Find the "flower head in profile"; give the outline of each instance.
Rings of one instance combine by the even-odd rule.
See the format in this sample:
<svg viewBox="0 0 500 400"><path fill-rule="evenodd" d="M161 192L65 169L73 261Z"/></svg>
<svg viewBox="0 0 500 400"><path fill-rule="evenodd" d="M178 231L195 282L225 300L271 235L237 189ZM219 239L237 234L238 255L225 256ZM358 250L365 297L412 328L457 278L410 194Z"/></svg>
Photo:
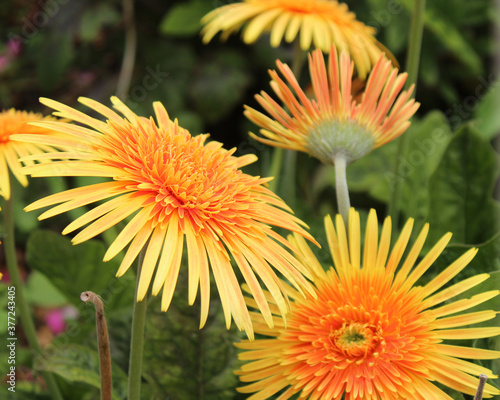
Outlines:
<svg viewBox="0 0 500 400"><path fill-rule="evenodd" d="M336 50L332 47L327 68L322 52L318 49L309 55L309 66L314 96L313 100L307 97L288 66L277 60L277 65L285 80L281 79L276 71L270 71L272 88L284 106L282 106L266 93L262 92L255 97L269 116L247 106L245 112L246 117L261 128L262 138L251 133L255 139L272 146L280 147L305 152L319 159L325 164L334 164L336 158L341 157L345 158L347 164L360 158L372 150L398 137L409 127L411 117L420 106L411 97L413 86L407 91L401 92L407 76L406 72L400 74L384 56L380 58L371 72L363 93L354 99L352 93L353 65L348 54L343 51L338 59Z"/></svg>
<svg viewBox="0 0 500 400"><path fill-rule="evenodd" d="M276 399L285 400L298 393L300 398L328 400L452 399L432 382L436 382L466 394L475 394L479 374L494 376L489 369L462 359L498 359L500 352L452 344L456 340L485 338L500 335L500 327L468 327L494 318L497 312L468 310L500 294L499 290L484 292L467 299L449 300L486 280L489 274L477 275L450 286L445 287L475 256L477 249L469 250L436 276L422 286L415 285L446 247L452 234L447 234L418 262L419 255L428 233L428 225L424 226L412 246L408 247L414 220L408 220L391 251L391 218L385 220L379 237L379 228L375 211L370 211L364 238L364 250L361 254L362 238L358 213L351 208L347 230L340 214L336 218L336 229L328 216L325 220L327 238L335 267L325 272L303 239L297 236L290 239L300 251L299 257L315 277L316 297L303 298L286 286L292 298L292 314L287 320L287 325L276 315L275 328L268 328L258 314L252 315L256 331L263 338L252 342L244 341L236 345L245 350L239 357L245 362L238 372L240 380L248 385L238 389L244 393L256 393L248 400L262 400L281 392ZM485 397L500 394L500 390L486 384Z"/></svg>
<svg viewBox="0 0 500 400"><path fill-rule="evenodd" d="M356 19L355 14L348 9L347 4L331 0L244 0L241 2L228 4L214 10L205 16L202 20L204 27L202 31L203 42L207 43L221 30L223 39L243 27L242 35L244 42L249 44L253 43L265 32L270 32L270 42L273 47L279 46L283 39L289 43L293 41L299 36L301 50L308 51L311 45L326 52L330 51L332 45L349 53L355 62L358 74L361 78L365 77L382 53L381 46L375 39L375 29L365 25Z"/></svg>
<svg viewBox="0 0 500 400"><path fill-rule="evenodd" d="M80 102L104 116L107 120L103 122L55 101L42 98L43 103L56 110L56 114L80 123L88 127L62 122L37 123L66 136L17 135L17 139L64 149L56 155L60 161L29 166L24 171L35 177L62 176L89 176L111 178L106 182L72 189L43 198L27 207L27 211L57 205L40 215L41 220L84 205L100 202L97 206L69 224L62 233L66 234L84 227L72 240L76 244L86 241L131 216L105 254L105 261L110 259L129 246L117 273L119 277L127 271L142 249L146 246L138 287L138 300L143 300L151 285L154 296L162 291L162 310L168 310L176 284L184 247L188 247L189 303L193 304L199 288L201 300L201 327L208 316L210 289L210 266L220 296L228 327L233 317L237 326L253 336L251 320L231 262L231 257L239 268L266 320L272 326L271 312L258 279L266 286L283 314L288 312L287 296L272 267L293 283L298 290L314 290L301 273L309 275L307 270L288 252L286 240L271 229L270 225L287 229L315 241L302 227L304 223L290 214L284 202L264 186L271 178L260 178L243 173L240 168L255 161L255 155L236 157L216 141L206 143L207 134L194 136L171 120L162 104L154 103L156 120L139 117L115 97L110 100L123 117L94 100L81 97ZM48 154L27 159L38 161L56 156Z"/></svg>
<svg viewBox="0 0 500 400"><path fill-rule="evenodd" d="M41 154L45 152L55 152L51 145L23 143L11 140L11 135L23 133L44 136L52 132L45 128L30 125L27 123L32 122L45 120L55 120L51 117L45 117L40 114L31 112L16 110L14 108L0 112L0 196L5 198L6 200L10 199L11 191L10 177L9 170L20 183L24 186L28 186L28 181L25 173L21 170L22 166L19 158L31 155ZM33 161L27 161L28 164Z"/></svg>

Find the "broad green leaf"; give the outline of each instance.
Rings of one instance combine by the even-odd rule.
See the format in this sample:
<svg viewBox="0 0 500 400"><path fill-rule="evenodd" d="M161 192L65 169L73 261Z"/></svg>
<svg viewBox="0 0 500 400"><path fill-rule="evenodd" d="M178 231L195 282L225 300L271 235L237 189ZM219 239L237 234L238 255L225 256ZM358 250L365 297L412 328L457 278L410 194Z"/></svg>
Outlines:
<svg viewBox="0 0 500 400"><path fill-rule="evenodd" d="M160 24L160 32L166 35L183 36L189 36L197 34L201 27L200 19L213 8L211 3L198 0L192 0L192 1L175 4L166 14Z"/></svg>
<svg viewBox="0 0 500 400"><path fill-rule="evenodd" d="M52 283L44 274L38 271L33 271L29 276L28 280L26 283L26 298L28 302L34 305L48 307L55 307L67 304L68 300L66 298Z"/></svg>
<svg viewBox="0 0 500 400"><path fill-rule="evenodd" d="M109 310L131 306L134 294L134 281L133 274L129 273L119 279L114 276L117 270L117 263L113 260L106 263L102 261L105 251L104 245L100 241L92 240L73 246L69 239L51 231L43 230L38 230L31 235L27 242L26 255L27 261L30 267L39 271L46 275L54 286L66 297L68 301L77 306L81 306L80 293L89 290L101 296L106 303Z"/></svg>
<svg viewBox="0 0 500 400"><path fill-rule="evenodd" d="M488 90L480 102L475 111L475 117L477 120L474 125L482 135L487 139L491 139L500 133L500 112L498 112L500 105L500 79L498 79L487 86L489 82L485 81L483 85L479 86L476 91L480 90L480 94L487 90ZM476 97L479 94L475 93Z"/></svg>
<svg viewBox="0 0 500 400"><path fill-rule="evenodd" d="M449 301L452 302L463 299L470 298L478 294L494 290L500 290L500 271L491 272L489 278L480 284L452 299ZM462 313L466 313L487 310L492 310L498 312L500 312L500 295L499 295ZM495 318L478 324L468 325L471 327L475 327L500 326L500 314L498 314Z"/></svg>
<svg viewBox="0 0 500 400"><path fill-rule="evenodd" d="M485 242L492 237L498 230L498 215L499 207L492 197L494 185L498 174L498 158L489 142L483 138L468 124L463 127L455 134L429 183L430 202L429 213L427 219L431 227L428 242L433 244L444 234L449 231L453 233L452 243L469 244L477 244Z"/></svg>
<svg viewBox="0 0 500 400"><path fill-rule="evenodd" d="M97 351L87 347L76 345L70 345L57 348L49 348L46 355L35 358L35 368L38 370L45 370L56 374L71 382L85 383L95 388L100 388L99 360ZM123 370L113 363L112 364L113 390L113 400L120 400L125 399L127 395L127 375Z"/></svg>
<svg viewBox="0 0 500 400"><path fill-rule="evenodd" d="M457 283L462 280L475 275L487 272L496 271L500 271L500 232L488 240L481 244L475 246L466 244L449 244L446 248L435 262L429 271L429 279L442 271L467 251L472 248L478 248L477 254L462 272L453 279L452 283Z"/></svg>

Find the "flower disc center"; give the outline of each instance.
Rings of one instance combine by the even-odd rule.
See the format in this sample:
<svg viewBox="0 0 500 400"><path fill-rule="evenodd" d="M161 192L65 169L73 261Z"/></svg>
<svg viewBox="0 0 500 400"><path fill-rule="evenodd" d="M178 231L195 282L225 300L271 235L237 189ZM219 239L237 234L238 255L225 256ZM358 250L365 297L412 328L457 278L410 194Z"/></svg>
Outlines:
<svg viewBox="0 0 500 400"><path fill-rule="evenodd" d="M337 349L341 352L350 357L363 357L375 351L380 341L378 332L376 327L370 324L354 323L344 323L341 328L337 329L330 334L330 339Z"/></svg>

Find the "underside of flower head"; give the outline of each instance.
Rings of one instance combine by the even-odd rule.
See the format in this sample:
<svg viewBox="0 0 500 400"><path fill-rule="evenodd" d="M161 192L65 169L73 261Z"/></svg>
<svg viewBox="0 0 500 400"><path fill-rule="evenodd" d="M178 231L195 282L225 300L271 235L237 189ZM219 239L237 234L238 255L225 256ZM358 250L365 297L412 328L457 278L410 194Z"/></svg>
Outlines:
<svg viewBox="0 0 500 400"><path fill-rule="evenodd" d="M385 144L401 135L409 127L411 118L420 105L411 98L413 86L407 91L402 91L407 74L398 72L384 56L380 57L370 74L364 90L361 95L354 98L352 93L353 71L354 66L348 54L343 51L338 58L336 50L332 47L327 66L323 54L319 49L309 54L309 67L313 92L312 99L307 96L288 65L277 61L277 67L284 79L275 71L270 71L272 88L282 105L264 91L255 97L268 116L246 105L245 116L260 127L261 137L251 133L253 138L269 145L305 152L319 159L325 164L333 164L336 157L340 155L350 163L360 158L372 150Z"/></svg>

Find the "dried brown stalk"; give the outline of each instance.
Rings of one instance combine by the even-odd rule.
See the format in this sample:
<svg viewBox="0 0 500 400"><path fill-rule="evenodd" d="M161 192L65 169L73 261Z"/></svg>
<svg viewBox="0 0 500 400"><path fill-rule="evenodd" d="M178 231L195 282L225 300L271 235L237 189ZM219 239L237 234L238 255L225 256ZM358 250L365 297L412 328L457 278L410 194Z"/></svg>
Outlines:
<svg viewBox="0 0 500 400"><path fill-rule="evenodd" d="M96 311L96 327L98 347L100 373L101 387L101 400L112 400L112 382L111 361L109 339L106 320L104 314L104 310L102 301L98 295L90 291L87 291L82 293L80 297L82 301L94 304Z"/></svg>

